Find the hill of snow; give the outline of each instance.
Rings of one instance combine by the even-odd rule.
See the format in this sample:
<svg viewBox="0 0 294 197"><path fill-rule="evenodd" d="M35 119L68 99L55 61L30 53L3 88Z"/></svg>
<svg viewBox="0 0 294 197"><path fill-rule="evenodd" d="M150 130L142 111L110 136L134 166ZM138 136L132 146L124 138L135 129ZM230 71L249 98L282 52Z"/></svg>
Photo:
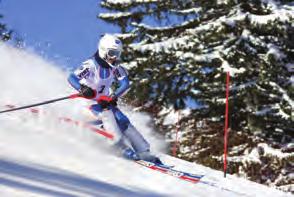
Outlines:
<svg viewBox="0 0 294 197"><path fill-rule="evenodd" d="M111 143L101 136L84 128L58 121L58 117L66 116L78 120L89 121L94 119L87 110L88 101L78 99L59 102L37 108L41 111L37 115L26 110L18 111L0 115L0 196L82 196L132 196L136 197L163 196L259 196L290 196L290 195L274 189L233 176L223 177L223 173L218 171L171 157L163 154L165 147L164 140L157 137L149 127L150 119L147 115L132 111L127 107L122 107L145 137L150 141L154 151L158 153L165 163L175 165L177 169L193 173L205 175L200 183L194 184L149 169L116 156L111 150L110 145ZM0 77L1 81L0 110L7 104L13 104L19 106L64 96L74 93L66 81L67 73L61 70L55 65L25 51L19 50L0 44ZM214 183L214 186L206 183Z"/></svg>

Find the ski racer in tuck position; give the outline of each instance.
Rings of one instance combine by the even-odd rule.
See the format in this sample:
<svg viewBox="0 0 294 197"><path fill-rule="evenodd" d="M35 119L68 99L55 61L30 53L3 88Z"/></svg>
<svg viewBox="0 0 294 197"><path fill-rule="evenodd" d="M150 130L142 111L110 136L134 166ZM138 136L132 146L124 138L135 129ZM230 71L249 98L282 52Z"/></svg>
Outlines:
<svg viewBox="0 0 294 197"><path fill-rule="evenodd" d="M98 44L98 49L94 55L89 59L83 62L81 66L68 76L68 80L72 87L76 89L82 96L97 102L89 107L93 114L98 118L97 123L102 120L105 129L115 132L117 137L115 141L114 145L125 158L133 160L144 160L159 164L162 164L159 158L150 153L150 145L133 125L127 117L117 106L117 99L121 96L129 89L129 81L127 71L121 66L117 64L122 51L122 43L116 36L109 34L105 34L100 40ZM118 88L114 91L111 89L114 83L118 83ZM105 124L106 122L112 124Z"/></svg>

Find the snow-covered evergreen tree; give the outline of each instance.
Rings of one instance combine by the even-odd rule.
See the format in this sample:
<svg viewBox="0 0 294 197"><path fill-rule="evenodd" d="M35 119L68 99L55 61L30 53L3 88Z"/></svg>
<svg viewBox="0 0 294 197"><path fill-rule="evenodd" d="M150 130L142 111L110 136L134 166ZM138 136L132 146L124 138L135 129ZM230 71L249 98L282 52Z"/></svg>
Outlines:
<svg viewBox="0 0 294 197"><path fill-rule="evenodd" d="M103 0L100 5L108 11L98 16L102 19L117 25L121 28L120 36L125 44L124 63L129 68L133 82L130 97L139 103L144 105L155 113L162 130L169 131L166 136L173 136L173 121L167 121L170 114L176 110L181 109L181 146L177 156L190 160L196 160L215 168L221 168L222 144L222 137L225 103L225 78L226 72L230 72L231 77L230 108L230 156L237 156L230 162L230 173L240 172L242 167L246 168L241 156L254 150L260 142L269 143L276 148L288 150L293 149L294 126L293 122L294 96L294 84L293 80L294 64L294 5L292 1L286 0L183 0L168 0L164 1L156 0ZM271 182L275 182L279 173L286 165L282 164L275 170L275 175ZM294 158L293 154L287 156L287 167ZM258 181L262 176L247 176Z"/></svg>
<svg viewBox="0 0 294 197"><path fill-rule="evenodd" d="M0 12L0 41L6 41L11 39L11 37L12 31L7 28L6 24L2 22L3 16ZM1 4L1 0L0 2Z"/></svg>
<svg viewBox="0 0 294 197"><path fill-rule="evenodd" d="M0 23L0 40L2 41L6 41L10 39L11 37L12 31L7 29L6 24L5 24L1 22ZM0 21L3 17L4 16L0 14Z"/></svg>

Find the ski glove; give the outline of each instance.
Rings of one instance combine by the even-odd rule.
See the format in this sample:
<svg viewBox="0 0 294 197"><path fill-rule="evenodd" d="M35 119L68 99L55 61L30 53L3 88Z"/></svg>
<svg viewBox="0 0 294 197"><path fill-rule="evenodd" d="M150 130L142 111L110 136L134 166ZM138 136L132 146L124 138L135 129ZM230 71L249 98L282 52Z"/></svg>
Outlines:
<svg viewBox="0 0 294 197"><path fill-rule="evenodd" d="M117 106L117 97L113 96L108 97L106 96L102 96L97 100L99 104L100 104L103 109L108 108L110 106Z"/></svg>
<svg viewBox="0 0 294 197"><path fill-rule="evenodd" d="M79 91L81 95L82 96L88 99L91 99L96 97L96 91L89 87L85 85L81 84L81 87Z"/></svg>
<svg viewBox="0 0 294 197"><path fill-rule="evenodd" d="M110 102L111 105L116 106L117 106L117 103L118 99L116 95L114 94L113 94L110 96L112 100Z"/></svg>

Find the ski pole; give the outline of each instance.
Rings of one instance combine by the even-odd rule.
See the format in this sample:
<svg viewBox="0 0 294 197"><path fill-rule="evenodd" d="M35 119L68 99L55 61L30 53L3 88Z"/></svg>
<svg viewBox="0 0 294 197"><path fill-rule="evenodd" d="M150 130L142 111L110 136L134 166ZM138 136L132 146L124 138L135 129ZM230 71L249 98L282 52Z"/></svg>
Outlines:
<svg viewBox="0 0 294 197"><path fill-rule="evenodd" d="M59 98L46 101L34 104L24 106L15 108L2 111L0 111L0 113L4 113L18 110L29 108L42 105L53 103L59 101L68 99L72 99L77 98L81 96L80 94L74 94L64 97Z"/></svg>

